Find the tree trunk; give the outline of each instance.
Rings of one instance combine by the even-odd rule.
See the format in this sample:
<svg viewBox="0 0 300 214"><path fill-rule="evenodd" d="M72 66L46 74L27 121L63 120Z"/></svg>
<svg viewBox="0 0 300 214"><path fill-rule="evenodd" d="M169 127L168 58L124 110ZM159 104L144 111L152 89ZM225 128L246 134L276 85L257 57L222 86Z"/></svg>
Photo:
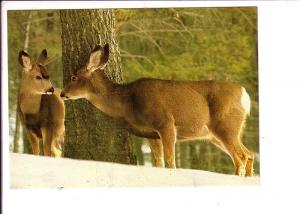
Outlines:
<svg viewBox="0 0 300 214"><path fill-rule="evenodd" d="M13 145L13 152L18 153L19 151L19 144L21 128L21 124L20 119L18 113L18 102L17 100L16 114L15 131ZM29 10L29 13L28 18L25 30L25 36L24 47L24 51L28 51L29 44L30 32L31 22L32 14ZM27 139L27 138L26 134L24 138L23 136L23 147L25 148L27 148L23 150L27 152L25 153L29 153L27 151L31 149L31 146ZM19 74L19 80L21 76L21 75L20 71Z"/></svg>
<svg viewBox="0 0 300 214"><path fill-rule="evenodd" d="M33 154L32 151L32 149L30 141L29 141L25 130L23 128L23 146L24 148L23 153L28 154ZM39 151L41 151L40 155L42 155L43 151L43 150L43 149Z"/></svg>
<svg viewBox="0 0 300 214"><path fill-rule="evenodd" d="M13 152L18 153L19 151L19 147L20 131L20 121L17 110L16 109L16 114L15 129L13 144Z"/></svg>
<svg viewBox="0 0 300 214"><path fill-rule="evenodd" d="M106 115L96 108L86 100L78 100L74 101L66 101L66 116L65 120L66 128L66 132L64 148L64 156L77 159L87 159L114 162L130 164L136 164L136 159L133 152L129 135L122 127L121 122ZM106 68L106 73L113 81L122 82L122 75L119 49L115 33L115 18L112 10L61 10L60 14L62 29L62 54L64 85L69 82L71 74L86 63L89 54L96 44L103 44L108 43L110 46L110 61Z"/></svg>

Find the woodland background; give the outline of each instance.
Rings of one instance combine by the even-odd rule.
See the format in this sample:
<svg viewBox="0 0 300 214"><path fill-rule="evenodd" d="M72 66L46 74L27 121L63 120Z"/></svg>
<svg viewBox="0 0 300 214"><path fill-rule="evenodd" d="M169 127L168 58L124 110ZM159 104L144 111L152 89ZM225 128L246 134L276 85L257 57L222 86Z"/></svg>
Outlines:
<svg viewBox="0 0 300 214"><path fill-rule="evenodd" d="M149 77L165 79L183 79L190 80L213 79L226 80L242 84L250 95L252 103L251 115L248 119L243 138L244 144L256 154L255 173L259 175L259 143L258 96L257 9L253 7L246 8L204 8L182 9L119 9L113 10L115 21L114 30L116 34L120 52L123 81L130 82L142 77ZM34 59L42 49L46 48L50 57L48 69L51 73L51 80L56 87L63 87L62 34L60 11L54 10L42 10L38 11L8 11L8 50L9 82L9 108L10 152L30 153L30 147L24 135L19 121L16 116L17 95L21 69L17 59L19 50L25 49ZM200 169L225 173L233 173L233 167L229 156L209 143L201 141L191 141L176 145L176 164L178 168L185 168ZM130 136L131 142L137 165L151 165L150 150L145 139Z"/></svg>

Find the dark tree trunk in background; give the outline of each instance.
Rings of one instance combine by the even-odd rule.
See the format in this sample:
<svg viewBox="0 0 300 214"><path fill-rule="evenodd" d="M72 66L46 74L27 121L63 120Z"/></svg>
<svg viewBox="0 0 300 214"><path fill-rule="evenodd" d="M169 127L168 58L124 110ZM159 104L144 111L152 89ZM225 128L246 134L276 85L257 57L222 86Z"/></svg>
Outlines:
<svg viewBox="0 0 300 214"><path fill-rule="evenodd" d="M128 133L123 129L119 120L110 117L101 112L86 100L66 101L66 119L65 117L66 131L64 151L65 157L106 161L130 164L136 164L136 161ZM69 82L72 72L84 65L88 58L90 51L98 44L102 45L106 43L110 44L110 58L109 63L106 68L106 73L114 82L122 82L122 76L120 55L115 33L115 18L112 10L61 10L60 13L62 29L62 56L64 80L64 85Z"/></svg>

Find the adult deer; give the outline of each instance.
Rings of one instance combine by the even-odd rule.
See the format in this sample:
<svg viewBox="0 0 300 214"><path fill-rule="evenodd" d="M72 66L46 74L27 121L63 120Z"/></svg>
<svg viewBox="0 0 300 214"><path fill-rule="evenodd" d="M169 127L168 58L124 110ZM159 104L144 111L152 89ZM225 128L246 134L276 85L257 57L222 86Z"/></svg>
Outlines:
<svg viewBox="0 0 300 214"><path fill-rule="evenodd" d="M65 110L64 103L60 96L61 89L54 89L51 82L50 83L48 72L45 66L45 63L47 59L47 51L43 50L35 63L32 63L30 56L26 52L22 51L19 52L19 61L23 69L22 69L18 100L18 113L32 147L32 151L34 155L40 155L40 149L39 142L41 138L43 142L44 155L59 157L62 155L61 147L64 140L64 120Z"/></svg>
<svg viewBox="0 0 300 214"><path fill-rule="evenodd" d="M164 167L165 161L168 167L175 168L175 142L187 140L209 138L211 142L220 148L231 157L236 168L236 175L242 175L253 176L253 153L248 150L241 142L242 129L247 115L250 111L250 99L245 89L240 85L233 83L217 81L180 81L164 80L145 78L126 84L117 84L108 79L104 72L109 56L109 47L106 43L105 47L98 46L92 51L86 65L75 71L71 78L70 83L66 85L60 96L66 99L74 99L85 98L103 112L113 117L118 117L124 119L127 129L135 135L151 139L150 145L156 166Z"/></svg>

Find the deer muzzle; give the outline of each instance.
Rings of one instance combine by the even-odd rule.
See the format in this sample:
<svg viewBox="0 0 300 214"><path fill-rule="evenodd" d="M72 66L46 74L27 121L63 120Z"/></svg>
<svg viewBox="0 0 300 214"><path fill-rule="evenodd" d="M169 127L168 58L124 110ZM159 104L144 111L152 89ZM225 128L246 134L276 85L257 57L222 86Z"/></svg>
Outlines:
<svg viewBox="0 0 300 214"><path fill-rule="evenodd" d="M54 88L52 87L46 91L46 94L53 94L54 92Z"/></svg>
<svg viewBox="0 0 300 214"><path fill-rule="evenodd" d="M60 95L61 98L68 99L70 97L66 96L66 95L63 90Z"/></svg>

